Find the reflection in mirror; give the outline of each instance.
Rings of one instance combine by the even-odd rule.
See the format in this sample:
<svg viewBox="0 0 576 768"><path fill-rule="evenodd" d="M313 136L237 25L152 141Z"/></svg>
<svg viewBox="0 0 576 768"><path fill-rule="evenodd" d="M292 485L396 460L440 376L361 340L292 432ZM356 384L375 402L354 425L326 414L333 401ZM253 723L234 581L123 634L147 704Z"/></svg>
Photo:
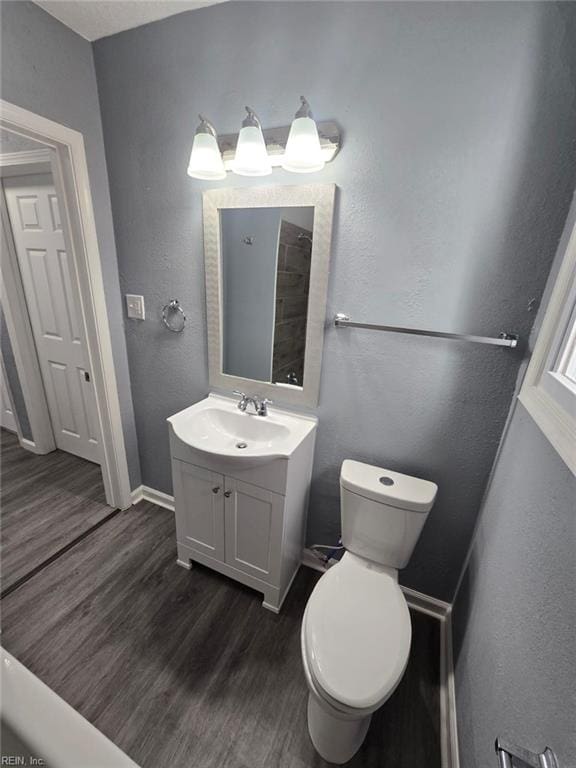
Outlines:
<svg viewBox="0 0 576 768"><path fill-rule="evenodd" d="M19 424L23 437L29 440L33 439L32 433L18 372L16 366L13 349L4 316L3 308L0 303L0 382L1 388L0 401L1 407L0 426L13 432L17 432L17 424Z"/></svg>
<svg viewBox="0 0 576 768"><path fill-rule="evenodd" d="M220 210L223 307L222 372L232 376L302 388L303 379L314 218L314 206L293 207L237 208Z"/></svg>
<svg viewBox="0 0 576 768"><path fill-rule="evenodd" d="M1 387L0 400L0 427L16 433L18 424L24 439L33 440L33 436L14 355L13 345L8 332L8 327L5 320L3 308L0 302L0 383ZM45 149L45 145L32 139L1 129L0 134L0 153L4 155Z"/></svg>

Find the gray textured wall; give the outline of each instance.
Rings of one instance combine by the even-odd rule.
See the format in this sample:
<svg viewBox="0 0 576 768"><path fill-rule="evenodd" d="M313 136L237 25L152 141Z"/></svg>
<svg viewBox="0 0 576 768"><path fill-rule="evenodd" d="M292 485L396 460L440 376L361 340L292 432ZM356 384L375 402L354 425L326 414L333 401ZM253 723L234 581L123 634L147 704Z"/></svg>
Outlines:
<svg viewBox="0 0 576 768"><path fill-rule="evenodd" d="M232 209L221 212L221 232L223 275L223 371L233 375L270 382L272 371L272 351L274 324L276 270L281 209L266 208L262 209L240 210ZM254 238L252 246L243 242L246 236Z"/></svg>
<svg viewBox="0 0 576 768"><path fill-rule="evenodd" d="M493 743L498 734L537 752L547 745L556 750L561 766L576 766L576 592L576 480L522 405L517 403L512 412L478 523L468 563L461 582L453 612L457 709L462 768L492 768L495 764ZM569 235L576 222L575 199L548 288L549 292Z"/></svg>
<svg viewBox="0 0 576 768"><path fill-rule="evenodd" d="M565 768L576 765L576 601L576 481L522 405L517 405L476 534L472 557L457 598L454 614L456 692L461 768L495 768L494 740L499 735L537 752L550 745Z"/></svg>
<svg viewBox="0 0 576 768"><path fill-rule="evenodd" d="M576 5L541 3L231 3L184 14L96 42L95 56L123 292L145 293L149 320L127 326L127 341L144 483L170 493L171 485L166 418L208 392L201 206L201 191L211 186L186 176L186 167L199 109L224 133L238 131L245 102L257 109L265 126L286 125L304 92L319 119L335 118L343 128L344 147L336 161L304 181L338 184L340 191L334 231L328 314L343 310L360 320L487 334L511 329L526 337L533 320L527 302L540 296L566 213L575 173L573 64L576 48L565 27ZM327 328L308 539L333 539L339 532L338 474L342 459L352 457L437 481L439 497L402 581L412 587L449 600L452 596L509 406L522 352L366 332ZM177 294L190 317L185 334L167 334L157 320L160 307ZM276 170L272 183L299 184L301 178ZM223 185L244 186L259 182L232 176Z"/></svg>
<svg viewBox="0 0 576 768"><path fill-rule="evenodd" d="M32 3L7 1L0 5L1 33L1 90L3 99L79 131L84 137L102 266L109 320L112 333L112 345L119 387L121 412L132 487L140 484L139 461L123 322L123 312L119 288L118 271L98 97L91 44L83 39Z"/></svg>

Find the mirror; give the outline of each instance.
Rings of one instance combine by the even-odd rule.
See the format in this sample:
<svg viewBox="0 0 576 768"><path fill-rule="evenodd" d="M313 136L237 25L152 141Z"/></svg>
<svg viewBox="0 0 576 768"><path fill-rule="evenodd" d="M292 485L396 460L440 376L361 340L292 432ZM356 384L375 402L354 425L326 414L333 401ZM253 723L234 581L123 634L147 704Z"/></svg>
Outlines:
<svg viewBox="0 0 576 768"><path fill-rule="evenodd" d="M238 389L290 403L317 404L324 325L329 254L335 188L331 185L230 190L213 190L204 194L204 214L210 369L210 386Z"/></svg>
<svg viewBox="0 0 576 768"><path fill-rule="evenodd" d="M222 210L220 214L221 242L221 262L223 293L222 313L223 373L250 379L302 387L313 232L314 207L232 209Z"/></svg>

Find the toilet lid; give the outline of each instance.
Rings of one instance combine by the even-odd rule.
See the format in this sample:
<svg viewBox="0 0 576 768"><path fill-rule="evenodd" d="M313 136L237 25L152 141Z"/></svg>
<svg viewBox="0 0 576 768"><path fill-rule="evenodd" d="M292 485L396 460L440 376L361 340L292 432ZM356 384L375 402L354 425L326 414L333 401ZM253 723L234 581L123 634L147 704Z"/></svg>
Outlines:
<svg viewBox="0 0 576 768"><path fill-rule="evenodd" d="M408 607L393 573L347 553L339 564L334 566L320 578L308 602L305 619L304 634L307 657L312 674L323 691L332 699L354 709L376 708L385 701L401 679L407 663L411 639L411 625Z"/></svg>

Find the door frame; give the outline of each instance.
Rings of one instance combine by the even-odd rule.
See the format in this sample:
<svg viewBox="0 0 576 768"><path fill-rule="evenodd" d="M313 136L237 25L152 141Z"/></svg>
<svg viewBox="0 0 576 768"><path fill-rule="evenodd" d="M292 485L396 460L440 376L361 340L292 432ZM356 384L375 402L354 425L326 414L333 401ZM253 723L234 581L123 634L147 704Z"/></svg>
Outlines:
<svg viewBox="0 0 576 768"><path fill-rule="evenodd" d="M70 240L70 254L76 276L82 325L86 341L87 355L95 391L97 416L101 435L101 467L107 503L112 507L124 509L131 505L131 499L127 457L122 425L120 403L106 303L102 271L83 135L79 132L0 99L0 127L12 133L40 142L49 149L50 161L55 187L61 202L61 215Z"/></svg>

